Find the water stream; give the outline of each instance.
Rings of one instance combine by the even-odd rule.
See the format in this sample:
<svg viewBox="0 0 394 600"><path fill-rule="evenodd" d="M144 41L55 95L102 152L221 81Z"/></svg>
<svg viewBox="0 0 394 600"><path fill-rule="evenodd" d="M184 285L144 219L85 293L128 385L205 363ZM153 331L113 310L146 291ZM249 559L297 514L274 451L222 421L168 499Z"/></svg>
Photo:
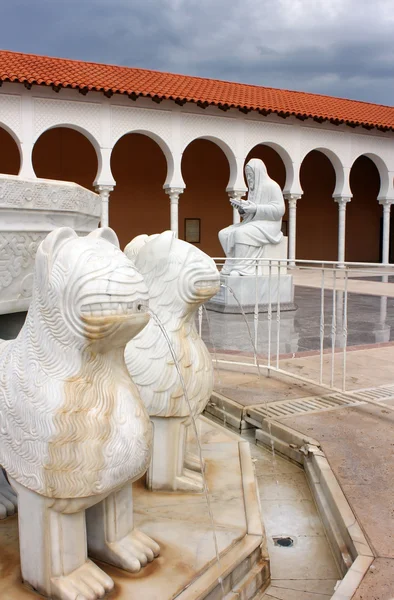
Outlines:
<svg viewBox="0 0 394 600"><path fill-rule="evenodd" d="M217 386L220 392L223 386L220 375L220 371L218 361L216 346L213 339L210 322L207 309L206 309L205 305L202 305L206 319L208 331L208 337L211 345L214 358L214 364L215 374L217 382ZM225 426L227 425L227 421L226 416L227 415L226 408L223 401L222 405L224 425ZM200 335L201 338L201 332Z"/></svg>
<svg viewBox="0 0 394 600"><path fill-rule="evenodd" d="M261 383L262 377L258 357L258 353L257 348L253 339L248 321L245 312L241 303L237 297L235 293L231 287L225 284L221 283L221 287L228 289L228 290L233 297L237 304L245 322L253 351L254 357L254 363L257 368L259 380ZM274 479L278 485L277 468L277 463L276 458L274 438L273 439L271 420L269 416L268 409L268 403L263 393L262 399L265 407L266 417L267 424L272 456L273 461L273 465Z"/></svg>
<svg viewBox="0 0 394 600"><path fill-rule="evenodd" d="M233 297L237 304L239 308L245 322L247 328L248 334L250 340L254 355L254 363L257 367L258 372L260 379L261 377L260 367L258 363L258 358L257 349L253 339L248 321L242 305L235 293L231 287L225 284L221 283L220 286L228 290Z"/></svg>
<svg viewBox="0 0 394 600"><path fill-rule="evenodd" d="M205 464L203 458L201 443L196 420L196 416L191 406L185 382L176 353L169 336L165 328L160 319L152 309L148 309L150 314L161 331L166 341L176 368L182 387L184 397L188 406L198 449L198 453L203 480L203 490L208 510L214 545L216 560L219 568L219 572L222 572L217 535L213 516L211 503L205 473ZM220 584L223 598L225 594L222 577L218 576L218 583Z"/></svg>

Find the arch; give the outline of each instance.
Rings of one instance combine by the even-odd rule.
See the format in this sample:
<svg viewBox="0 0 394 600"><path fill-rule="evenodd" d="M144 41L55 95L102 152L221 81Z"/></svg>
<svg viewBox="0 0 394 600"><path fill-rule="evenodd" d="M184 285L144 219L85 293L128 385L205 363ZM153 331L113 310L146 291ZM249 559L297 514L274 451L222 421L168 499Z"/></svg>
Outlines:
<svg viewBox="0 0 394 600"><path fill-rule="evenodd" d="M355 262L378 262L380 258L380 250L382 231L382 208L377 201L378 195L381 188L381 177L379 169L374 159L362 153L353 163L350 172L349 180L353 195L352 201L348 205L346 211L346 259Z"/></svg>
<svg viewBox="0 0 394 600"><path fill-rule="evenodd" d="M32 151L32 163L34 171L37 177L68 181L72 181L93 190L94 183L102 163L100 149L97 143L87 131L75 126L57 125L48 128L36 139Z"/></svg>
<svg viewBox="0 0 394 600"><path fill-rule="evenodd" d="M18 135L5 123L1 121L0 122L0 128L4 129L8 134L12 137L16 144L21 155L21 142Z"/></svg>
<svg viewBox="0 0 394 600"><path fill-rule="evenodd" d="M169 146L164 139L157 134L149 130L143 129L132 129L128 131L121 134L114 140L113 145L112 151L121 139L128 135L135 134L143 135L153 140L161 149L166 159L167 165L167 174L164 182L163 183L163 187L170 187L173 179L175 169L174 158L173 154Z"/></svg>
<svg viewBox="0 0 394 600"><path fill-rule="evenodd" d="M220 146L208 138L196 138L186 148L182 156L182 162L181 166L186 184L186 188L180 199L179 205L180 227L179 237L183 237L185 219L200 219L200 237L199 248L212 256L219 256L223 253L218 238L218 231L232 222L233 218L233 212L226 187L230 172L230 166L227 156Z"/></svg>
<svg viewBox="0 0 394 600"><path fill-rule="evenodd" d="M333 199L333 193L336 186L336 172L331 159L323 152L313 148L303 159L300 169L300 178L301 186L304 192L297 204L297 257L301 259L328 260L337 260L338 240L338 205Z"/></svg>
<svg viewBox="0 0 394 600"><path fill-rule="evenodd" d="M72 123L66 122L59 122L44 129L37 134L33 141L33 147L40 138L48 131L55 129L62 128L71 129L76 131L80 133L90 141L95 150L97 155L98 161L100 157L100 145L98 141L94 135L88 130L78 125Z"/></svg>
<svg viewBox="0 0 394 600"><path fill-rule="evenodd" d="M286 184L287 176L286 166L281 156L274 147L268 144L258 144L251 149L245 159L244 163L244 167L250 158L260 158L266 165L269 176L277 182L283 190Z"/></svg>
<svg viewBox="0 0 394 600"><path fill-rule="evenodd" d="M329 159L334 169L335 173L335 187L333 192L333 196L336 197L342 196L351 197L351 194L348 181L345 173L345 169L342 161L336 153L332 150L328 148L322 146L318 146L310 149L308 151L303 157L301 161L301 166L306 157L312 152L315 151L321 152L323 154Z"/></svg>
<svg viewBox="0 0 394 600"><path fill-rule="evenodd" d="M7 126L0 121L0 173L14 175L18 175L22 165L22 158L21 145L19 140L15 133Z"/></svg>
<svg viewBox="0 0 394 600"><path fill-rule="evenodd" d="M170 228L170 217L169 200L163 189L163 184L168 173L168 166L167 157L161 146L152 135L147 135L140 131L132 131L119 137L111 152L110 167L117 184L110 196L109 210L111 227L117 232L122 248L136 236L144 233L153 234Z"/></svg>
<svg viewBox="0 0 394 600"><path fill-rule="evenodd" d="M284 193L291 193L292 188L295 182L296 175L294 167L294 162L288 151L282 146L276 142L273 142L268 140L264 140L253 146L249 149L246 155L247 157L257 146L267 146L273 149L281 158L285 168L285 181L283 187Z"/></svg>
<svg viewBox="0 0 394 600"><path fill-rule="evenodd" d="M390 183L389 170L387 165L385 161L379 156L373 153L366 152L359 155L354 159L351 168L352 169L355 163L360 157L364 156L368 158L373 162L377 169L379 174L380 180L380 187L377 198L378 200L386 198L389 193L390 187Z"/></svg>
<svg viewBox="0 0 394 600"><path fill-rule="evenodd" d="M210 135L203 135L192 138L185 146L182 151L182 156L189 146L194 142L198 140L207 140L218 146L224 153L229 163L230 173L226 190L231 190L240 186L241 182L243 182L243 187L246 187L244 181L243 174L239 172L237 161L236 157L232 149L228 144L218 137Z"/></svg>

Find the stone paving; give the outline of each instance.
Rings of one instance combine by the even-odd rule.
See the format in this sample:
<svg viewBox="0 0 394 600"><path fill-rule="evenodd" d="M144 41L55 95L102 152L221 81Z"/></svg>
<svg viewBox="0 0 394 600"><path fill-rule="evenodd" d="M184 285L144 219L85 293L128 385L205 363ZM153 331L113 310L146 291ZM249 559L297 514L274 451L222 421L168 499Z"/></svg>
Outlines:
<svg viewBox="0 0 394 600"><path fill-rule="evenodd" d="M353 600L394 600L394 413L383 407L364 405L353 408L341 408L324 412L286 417L277 421L319 441L334 473L375 555L374 562ZM260 379L255 375L234 370L219 370L220 383L216 384L216 389L242 406L265 402L273 402L296 397L300 398L317 394L318 387L310 388L307 384L294 382L279 375ZM354 388L359 389L394 380L394 346L360 350L351 354L358 356L354 366L355 377ZM297 359L307 373L313 373L315 356ZM299 597L281 592L270 597L291 600ZM388 404L394 407L394 400L384 400ZM328 393L320 388L320 395ZM263 600L271 600L269 595Z"/></svg>

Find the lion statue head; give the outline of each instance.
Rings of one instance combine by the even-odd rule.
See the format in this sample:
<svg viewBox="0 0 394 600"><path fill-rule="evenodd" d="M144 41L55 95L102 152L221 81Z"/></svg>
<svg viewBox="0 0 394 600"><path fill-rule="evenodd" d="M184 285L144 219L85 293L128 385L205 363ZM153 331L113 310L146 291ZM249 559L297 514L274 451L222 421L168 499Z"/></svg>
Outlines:
<svg viewBox="0 0 394 600"><path fill-rule="evenodd" d="M219 273L212 258L194 246L182 240L176 238L172 231L166 231L160 234L150 236L142 235L135 238L126 246L124 251L126 255L134 264L143 277L149 289L150 306L155 312L160 311L161 316L165 318L163 311L179 316L186 316L195 312L197 308L217 293L220 287Z"/></svg>
<svg viewBox="0 0 394 600"><path fill-rule="evenodd" d="M35 318L39 319L42 326L49 330L53 328L57 338L74 339L78 346L87 344L99 353L115 346L123 346L145 326L149 319L147 311L148 301L148 291L142 277L120 250L116 234L109 228L98 229L84 237L79 237L71 228L60 228L50 233L38 248L35 266L35 280L31 308Z"/></svg>

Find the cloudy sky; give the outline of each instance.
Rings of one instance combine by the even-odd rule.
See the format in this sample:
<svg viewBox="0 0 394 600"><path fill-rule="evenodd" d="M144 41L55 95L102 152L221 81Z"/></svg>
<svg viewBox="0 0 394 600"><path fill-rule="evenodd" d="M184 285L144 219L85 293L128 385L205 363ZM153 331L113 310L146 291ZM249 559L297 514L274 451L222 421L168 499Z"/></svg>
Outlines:
<svg viewBox="0 0 394 600"><path fill-rule="evenodd" d="M0 44L3 49L148 68L289 89L308 91L363 100L390 105L394 105L394 0L0 0L0 14L3 25Z"/></svg>

